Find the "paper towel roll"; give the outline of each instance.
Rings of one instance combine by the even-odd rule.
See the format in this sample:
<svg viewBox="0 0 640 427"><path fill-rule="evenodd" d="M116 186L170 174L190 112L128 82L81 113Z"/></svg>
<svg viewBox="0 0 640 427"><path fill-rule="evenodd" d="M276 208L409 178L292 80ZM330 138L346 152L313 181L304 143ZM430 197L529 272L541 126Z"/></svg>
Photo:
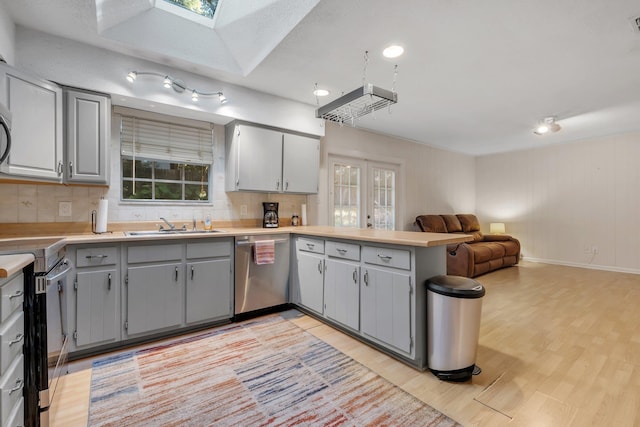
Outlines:
<svg viewBox="0 0 640 427"><path fill-rule="evenodd" d="M96 219L96 233L105 233L107 230L108 203L108 200L100 199Z"/></svg>
<svg viewBox="0 0 640 427"><path fill-rule="evenodd" d="M307 224L307 213L306 204L302 204L301 207L301 225L306 226Z"/></svg>

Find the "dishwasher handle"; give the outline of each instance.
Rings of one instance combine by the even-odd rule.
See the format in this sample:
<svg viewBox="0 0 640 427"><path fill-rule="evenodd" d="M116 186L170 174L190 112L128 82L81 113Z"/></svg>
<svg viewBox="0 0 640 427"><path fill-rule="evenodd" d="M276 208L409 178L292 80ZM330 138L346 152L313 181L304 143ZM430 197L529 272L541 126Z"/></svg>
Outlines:
<svg viewBox="0 0 640 427"><path fill-rule="evenodd" d="M236 241L236 246L253 246L255 243L255 241L245 240L239 240L241 241ZM289 242L289 239L278 239L274 240L275 245L276 244Z"/></svg>

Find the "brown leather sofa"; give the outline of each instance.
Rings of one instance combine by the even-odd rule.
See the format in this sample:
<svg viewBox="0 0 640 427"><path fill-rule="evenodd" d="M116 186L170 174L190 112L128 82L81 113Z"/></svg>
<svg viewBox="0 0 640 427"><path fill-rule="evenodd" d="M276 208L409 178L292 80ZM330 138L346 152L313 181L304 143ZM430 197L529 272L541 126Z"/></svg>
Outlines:
<svg viewBox="0 0 640 427"><path fill-rule="evenodd" d="M447 274L469 277L474 277L500 268L518 264L520 257L520 244L518 240L508 235L483 235L480 229L480 225L476 216L472 214L460 214L456 215L421 215L416 218L416 223L423 232L448 233L468 234L474 237L474 241L458 244L447 245Z"/></svg>

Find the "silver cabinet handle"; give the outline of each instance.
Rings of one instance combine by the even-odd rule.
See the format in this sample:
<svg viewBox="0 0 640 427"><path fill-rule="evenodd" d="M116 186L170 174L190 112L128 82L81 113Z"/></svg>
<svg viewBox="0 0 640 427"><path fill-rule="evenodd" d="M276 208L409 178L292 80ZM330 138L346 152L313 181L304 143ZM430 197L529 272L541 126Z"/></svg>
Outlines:
<svg viewBox="0 0 640 427"><path fill-rule="evenodd" d="M377 256L383 261L389 261L393 258L390 256L382 255L378 254Z"/></svg>
<svg viewBox="0 0 640 427"><path fill-rule="evenodd" d="M278 179L276 183L276 190L279 190L280 188L280 179Z"/></svg>
<svg viewBox="0 0 640 427"><path fill-rule="evenodd" d="M177 283L178 279L178 277L179 271L178 273L178 268L176 265L175 270L175 280Z"/></svg>
<svg viewBox="0 0 640 427"><path fill-rule="evenodd" d="M108 275L108 288L109 292L111 290L112 282L112 275L110 272Z"/></svg>
<svg viewBox="0 0 640 427"><path fill-rule="evenodd" d="M24 291L20 290L17 290L14 294L9 297L10 300L14 298L22 297L24 295Z"/></svg>
<svg viewBox="0 0 640 427"><path fill-rule="evenodd" d="M15 339L10 341L9 344L9 346L11 346L20 342L24 339L24 334L20 333L18 334L17 334Z"/></svg>
<svg viewBox="0 0 640 427"><path fill-rule="evenodd" d="M306 245L309 250L313 250L315 246L314 244L310 243L306 243Z"/></svg>
<svg viewBox="0 0 640 427"><path fill-rule="evenodd" d="M318 266L318 270L321 275L322 273L322 260L320 260Z"/></svg>
<svg viewBox="0 0 640 427"><path fill-rule="evenodd" d="M336 248L336 251L341 255L345 255L347 252L347 250L342 248Z"/></svg>
<svg viewBox="0 0 640 427"><path fill-rule="evenodd" d="M195 269L194 266L191 266L191 280L194 280L194 273Z"/></svg>
<svg viewBox="0 0 640 427"><path fill-rule="evenodd" d="M287 180L285 183L286 187L285 185L285 190L288 190L289 185L289 181Z"/></svg>
<svg viewBox="0 0 640 427"><path fill-rule="evenodd" d="M69 162L69 176L73 176L73 162Z"/></svg>
<svg viewBox="0 0 640 427"><path fill-rule="evenodd" d="M62 161L59 161L57 167L57 173L59 176L62 175L64 166Z"/></svg>
<svg viewBox="0 0 640 427"><path fill-rule="evenodd" d="M86 255L85 258L88 259L103 259L108 257L109 256L104 254L101 254L97 255Z"/></svg>
<svg viewBox="0 0 640 427"><path fill-rule="evenodd" d="M366 271L364 275L364 282L365 286L368 286L369 282L368 281L368 271Z"/></svg>
<svg viewBox="0 0 640 427"><path fill-rule="evenodd" d="M353 280L356 285L357 283L357 272L358 272L357 268L355 269L354 269L352 277L353 277Z"/></svg>
<svg viewBox="0 0 640 427"><path fill-rule="evenodd" d="M21 390L23 387L23 380L21 379L17 379L14 387L10 389L9 393L10 395L14 392Z"/></svg>

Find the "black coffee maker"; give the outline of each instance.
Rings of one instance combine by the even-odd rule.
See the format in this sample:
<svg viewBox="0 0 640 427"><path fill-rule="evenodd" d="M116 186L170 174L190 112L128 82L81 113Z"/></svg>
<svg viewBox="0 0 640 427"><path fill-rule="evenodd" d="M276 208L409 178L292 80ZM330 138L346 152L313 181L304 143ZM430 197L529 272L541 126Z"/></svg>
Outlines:
<svg viewBox="0 0 640 427"><path fill-rule="evenodd" d="M278 228L278 202L263 202L264 215L263 218L263 228Z"/></svg>

